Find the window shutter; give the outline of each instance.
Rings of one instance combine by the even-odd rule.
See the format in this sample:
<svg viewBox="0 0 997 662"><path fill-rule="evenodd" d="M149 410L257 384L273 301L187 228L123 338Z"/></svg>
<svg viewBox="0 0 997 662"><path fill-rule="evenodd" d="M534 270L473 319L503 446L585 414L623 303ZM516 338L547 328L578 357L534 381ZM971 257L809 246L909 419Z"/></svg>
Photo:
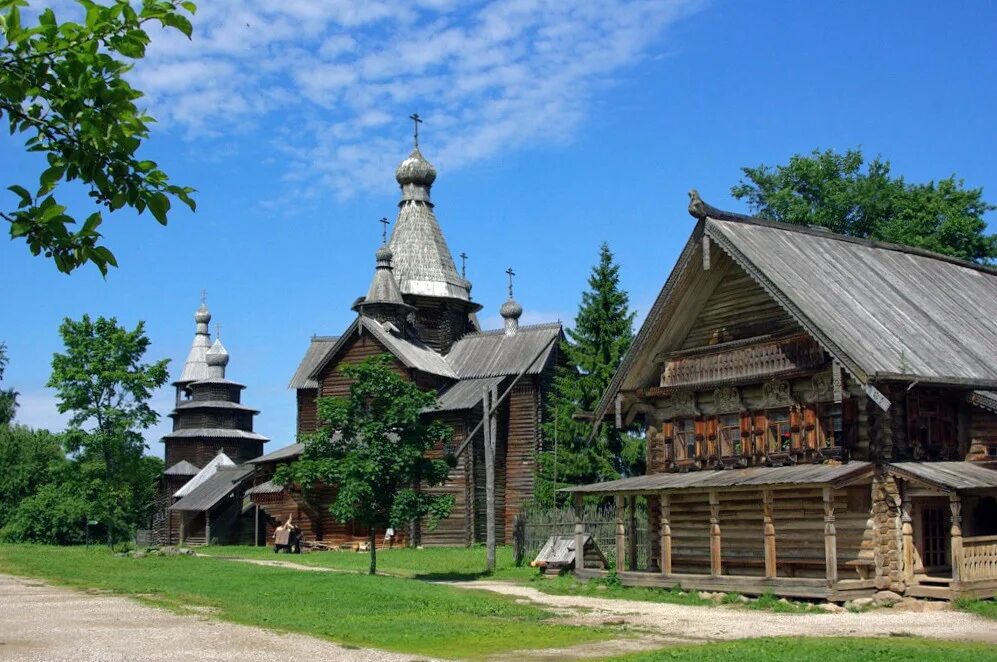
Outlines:
<svg viewBox="0 0 997 662"><path fill-rule="evenodd" d="M790 409L789 419L791 438L791 448L794 450L800 450L803 446L803 413L801 408L795 406Z"/></svg>
<svg viewBox="0 0 997 662"><path fill-rule="evenodd" d="M662 425L662 430L661 434L662 438L663 455L665 462L669 462L675 458L673 447L674 433L674 425L672 421L665 421Z"/></svg>
<svg viewBox="0 0 997 662"><path fill-rule="evenodd" d="M767 413L763 411L761 412L756 412L754 416L753 427L753 434L751 452L758 454L765 454L767 450L766 438L768 425L768 420Z"/></svg>
<svg viewBox="0 0 997 662"><path fill-rule="evenodd" d="M695 445L697 457L705 455L706 441L706 418L696 418L694 423L695 437L696 442Z"/></svg>
<svg viewBox="0 0 997 662"><path fill-rule="evenodd" d="M753 418L750 412L744 411L741 415L740 427L741 439L742 455L749 455L752 447L752 426Z"/></svg>
<svg viewBox="0 0 997 662"><path fill-rule="evenodd" d="M815 450L818 446L818 425L816 405L809 405L804 408L803 413L803 437L807 448Z"/></svg>
<svg viewBox="0 0 997 662"><path fill-rule="evenodd" d="M717 418L714 417L707 419L706 424L707 450L706 455L711 456L720 456L720 451L719 449L720 445L718 436L719 422Z"/></svg>

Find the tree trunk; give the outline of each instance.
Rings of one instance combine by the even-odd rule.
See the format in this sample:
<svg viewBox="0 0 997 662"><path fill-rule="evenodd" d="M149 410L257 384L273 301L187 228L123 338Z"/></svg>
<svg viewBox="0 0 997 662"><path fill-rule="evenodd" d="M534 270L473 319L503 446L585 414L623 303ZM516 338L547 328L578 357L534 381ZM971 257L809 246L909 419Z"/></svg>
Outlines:
<svg viewBox="0 0 997 662"><path fill-rule="evenodd" d="M375 529L372 525L369 529L370 564L369 573L371 575L376 575L376 533Z"/></svg>

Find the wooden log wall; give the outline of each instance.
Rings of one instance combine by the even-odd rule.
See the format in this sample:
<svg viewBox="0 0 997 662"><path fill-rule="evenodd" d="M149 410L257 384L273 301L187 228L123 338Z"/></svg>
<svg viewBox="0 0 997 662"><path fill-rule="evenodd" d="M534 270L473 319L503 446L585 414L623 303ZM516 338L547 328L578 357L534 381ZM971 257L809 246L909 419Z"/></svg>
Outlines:
<svg viewBox="0 0 997 662"><path fill-rule="evenodd" d="M349 347L341 353L338 359L327 366L318 377L320 385L319 394L324 397L345 397L349 395L350 381L340 371L341 366L359 363L372 356L388 353L385 347L370 335L366 333L357 337ZM393 359L390 365L394 371L405 378L410 379L409 371L397 359Z"/></svg>
<svg viewBox="0 0 997 662"><path fill-rule="evenodd" d="M457 465L451 470L444 485L424 488L426 493L437 495L450 494L454 499L454 509L449 517L439 522L435 530L430 530L427 523L421 524L422 544L426 546L440 546L444 545L455 546L466 545L471 542L468 527L468 514L469 506L468 499L466 463L470 461L470 453L465 453L458 461ZM443 415L440 420L453 428L454 434L452 445L454 450L462 443L468 430L467 413L454 412ZM426 455L431 459L440 459L444 457L445 448L442 442Z"/></svg>
<svg viewBox="0 0 997 662"><path fill-rule="evenodd" d="M526 504L532 500L536 467L535 459L539 441L539 395L536 380L532 379L528 380L524 379L514 389L509 397L508 422L508 436L506 454L506 487L504 515L505 536L508 541L512 539L514 519Z"/></svg>
<svg viewBox="0 0 997 662"><path fill-rule="evenodd" d="M317 404L318 390L314 388L309 389L298 389L296 393L297 409L297 430L298 434L314 432L317 428Z"/></svg>
<svg viewBox="0 0 997 662"><path fill-rule="evenodd" d="M238 464L260 456L263 452L263 442L231 439L188 438L190 439L172 439L166 444L165 455L165 464L169 467L183 460L187 461L198 467L205 467L219 452L223 452Z"/></svg>
<svg viewBox="0 0 997 662"><path fill-rule="evenodd" d="M970 443L969 454L972 459L980 460L997 458L997 414L977 406L972 406L969 411Z"/></svg>
<svg viewBox="0 0 997 662"><path fill-rule="evenodd" d="M777 576L824 578L825 526L822 493L820 488L772 490L772 522L775 534ZM717 492L722 574L765 576L763 497L761 490ZM711 514L709 492L677 492L671 494L670 520L672 545L672 569L674 573L711 574L710 552ZM870 484L835 490L835 509L838 569L840 578L858 578L857 571L848 562L869 557L863 550L870 550L875 532L870 519L871 501ZM650 533L652 539L660 534L656 530Z"/></svg>
<svg viewBox="0 0 997 662"><path fill-rule="evenodd" d="M211 428L253 430L253 414L249 412L226 410L213 410L203 409L199 410L186 411L181 415L176 417L174 428L176 430L196 428Z"/></svg>

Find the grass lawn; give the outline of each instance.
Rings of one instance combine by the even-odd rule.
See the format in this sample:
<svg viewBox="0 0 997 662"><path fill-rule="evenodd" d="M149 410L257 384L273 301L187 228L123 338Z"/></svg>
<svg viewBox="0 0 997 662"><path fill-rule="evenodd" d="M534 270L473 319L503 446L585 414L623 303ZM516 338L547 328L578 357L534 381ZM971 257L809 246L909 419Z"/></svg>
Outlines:
<svg viewBox="0 0 997 662"><path fill-rule="evenodd" d="M785 637L781 638L766 638L700 645L672 647L657 651L612 658L616 662L656 662L670 660L769 662L780 660L819 660L823 662L853 662L857 660L882 660L887 661L910 660L920 662L983 662L997 659L997 649L991 645L927 640L915 638L814 638Z"/></svg>
<svg viewBox="0 0 997 662"><path fill-rule="evenodd" d="M680 589L665 589L641 587L625 587L611 581L600 580L578 581L569 574L552 579L542 577L537 569L527 566L515 567L511 545L497 548L495 573L490 578L525 583L542 592L554 595L572 595L699 606L712 606L715 602L698 598L698 591L687 592ZM396 548L377 552L377 571L387 574L425 580L472 580L486 577L484 547L432 547L421 549ZM369 554L342 551L312 552L298 555L274 554L271 547L224 546L198 548L198 553L215 556L277 560L365 573L369 567ZM785 603L772 596L763 596L760 600L750 602L744 607L788 613L827 613L807 603L793 602ZM730 594L724 602L737 603L737 595Z"/></svg>
<svg viewBox="0 0 997 662"><path fill-rule="evenodd" d="M377 551L377 572L405 577L432 580L472 580L486 576L486 552L484 547L433 547L421 549L398 548ZM198 553L216 556L278 560L343 570L367 571L369 567L369 554L344 551L311 552L298 555L274 554L271 547L231 546L210 546L196 549ZM498 579L526 580L539 574L537 569L527 566L515 567L511 546L497 547L496 562L496 571L491 577Z"/></svg>
<svg viewBox="0 0 997 662"><path fill-rule="evenodd" d="M997 620L997 599L982 600L976 599L959 599L954 602L954 607L959 610L974 613L987 618Z"/></svg>
<svg viewBox="0 0 997 662"><path fill-rule="evenodd" d="M25 545L0 545L0 572L42 578L73 587L103 589L183 612L189 606L213 608L216 617L232 622L315 635L345 644L444 657L477 657L510 650L567 646L614 637L611 630L565 626L548 622L549 612L502 596L472 592L400 578L346 573L311 573L196 557L115 558L102 548L67 548Z"/></svg>

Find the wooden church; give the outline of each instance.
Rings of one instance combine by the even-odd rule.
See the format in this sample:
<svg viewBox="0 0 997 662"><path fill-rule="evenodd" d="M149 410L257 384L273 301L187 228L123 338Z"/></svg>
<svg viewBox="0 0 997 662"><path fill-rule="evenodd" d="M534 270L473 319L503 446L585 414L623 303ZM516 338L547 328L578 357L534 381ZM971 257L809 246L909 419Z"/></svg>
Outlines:
<svg viewBox="0 0 997 662"><path fill-rule="evenodd" d="M289 386L296 392L298 435L315 431L317 397L345 397L350 387L340 368L379 354L391 354L393 370L422 388L439 392L438 406L425 415L443 420L454 429L454 448L436 448L433 453L455 452L458 462L445 485L434 489L454 495L456 504L452 515L431 531L415 522L405 533L411 543L427 545L464 545L485 540L485 468L483 435L467 436L484 419L483 393L488 392L496 406L491 422L495 429L495 494L498 543L511 539L513 518L532 497L536 454L542 445L541 424L563 333L560 323L519 326L523 308L513 299L511 281L508 300L500 307L504 328L482 331L475 315L483 308L471 298L471 283L457 269L435 213L430 193L437 171L420 153L417 136L415 147L398 167L395 175L401 191L397 217L389 240L376 251L373 275L367 292L352 304L356 319L337 336L313 337ZM292 515L308 539L334 546L367 540L368 532L358 524L337 522L328 512L336 486L320 486L304 492L298 485L279 486L267 480L281 463L294 462L304 449L299 443L250 461L258 468L256 483L247 493L264 515L269 528Z"/></svg>
<svg viewBox="0 0 997 662"><path fill-rule="evenodd" d="M819 229L771 222L714 209L693 193L689 212L697 219L692 234L595 414L621 425L640 420L647 430L647 476L571 488L578 505L584 496L612 497L616 500L618 577L626 584L845 600L887 589L902 595L942 598L997 595L997 281L996 269L912 248L841 236ZM647 503L649 547L645 562L637 560L632 511L637 500ZM581 576L597 576L600 569L578 568ZM577 521L576 537L585 540L585 523Z"/></svg>

